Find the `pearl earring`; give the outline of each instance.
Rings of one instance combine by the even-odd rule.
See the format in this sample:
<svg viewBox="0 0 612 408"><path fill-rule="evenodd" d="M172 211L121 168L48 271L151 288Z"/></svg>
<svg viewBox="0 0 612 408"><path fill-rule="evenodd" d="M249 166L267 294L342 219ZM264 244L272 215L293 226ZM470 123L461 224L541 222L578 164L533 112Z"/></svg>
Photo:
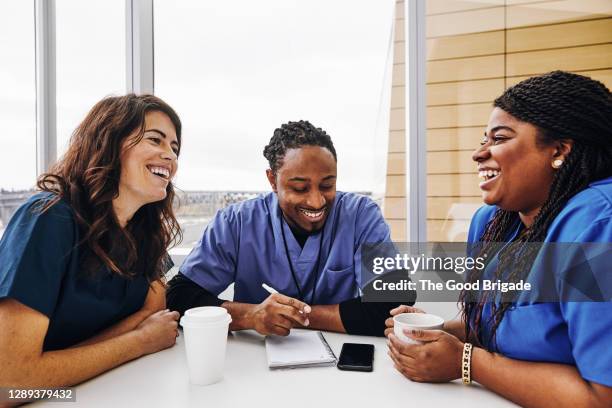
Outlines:
<svg viewBox="0 0 612 408"><path fill-rule="evenodd" d="M563 165L563 160L559 159L557 159L553 161L552 166L553 168L558 169Z"/></svg>

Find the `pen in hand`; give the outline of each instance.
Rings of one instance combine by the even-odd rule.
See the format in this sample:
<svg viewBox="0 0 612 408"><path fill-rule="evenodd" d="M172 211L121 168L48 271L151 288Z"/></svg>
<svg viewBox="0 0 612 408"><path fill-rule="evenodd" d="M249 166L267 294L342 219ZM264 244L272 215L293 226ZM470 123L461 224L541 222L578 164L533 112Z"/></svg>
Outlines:
<svg viewBox="0 0 612 408"><path fill-rule="evenodd" d="M261 285L265 290L271 294L275 294L279 293L278 291L265 283L261 283L263 284Z"/></svg>
<svg viewBox="0 0 612 408"><path fill-rule="evenodd" d="M273 294L278 294L279 292L277 290L270 286L265 283L262 283L262 288L266 290L268 293ZM305 310L299 310L299 313L303 314L304 313L310 313L311 309L310 306L306 305L304 309Z"/></svg>

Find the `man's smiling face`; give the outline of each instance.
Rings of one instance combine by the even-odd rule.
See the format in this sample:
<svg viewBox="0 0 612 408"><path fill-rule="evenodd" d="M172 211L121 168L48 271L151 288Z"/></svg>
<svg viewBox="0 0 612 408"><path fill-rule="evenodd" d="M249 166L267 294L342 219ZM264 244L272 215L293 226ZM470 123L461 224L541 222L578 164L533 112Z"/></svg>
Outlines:
<svg viewBox="0 0 612 408"><path fill-rule="evenodd" d="M282 161L282 165L274 174L271 169L267 171L268 179L273 189L277 194L279 205L287 222L291 227L300 229L307 232L316 232L322 228L334 202L336 193L337 163L332 153L325 147L305 145L298 148L288 149Z"/></svg>

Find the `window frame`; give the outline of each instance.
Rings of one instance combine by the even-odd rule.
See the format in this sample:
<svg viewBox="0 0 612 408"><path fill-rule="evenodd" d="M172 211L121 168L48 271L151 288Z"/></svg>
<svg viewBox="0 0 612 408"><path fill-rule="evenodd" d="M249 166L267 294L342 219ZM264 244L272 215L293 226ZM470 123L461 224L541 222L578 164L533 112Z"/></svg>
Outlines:
<svg viewBox="0 0 612 408"><path fill-rule="evenodd" d="M36 89L36 134L37 176L48 170L56 160L57 131L56 125L56 50L55 25L56 21L55 10L55 0L34 0L35 36L35 67Z"/></svg>
<svg viewBox="0 0 612 408"><path fill-rule="evenodd" d="M37 176L49 170L57 159L57 102L56 84L57 80L56 69L56 0L34 0L35 36L36 118L36 128ZM126 42L126 92L140 93L154 93L153 37L153 0L125 0L126 14L125 28Z"/></svg>
<svg viewBox="0 0 612 408"><path fill-rule="evenodd" d="M405 0L406 44L406 83L405 92L406 108L405 112L406 134L406 175L405 179L406 203L406 236L408 242L427 242L427 186L426 182L427 174L426 160L427 156L426 119L426 46L425 26L426 22L426 0Z"/></svg>

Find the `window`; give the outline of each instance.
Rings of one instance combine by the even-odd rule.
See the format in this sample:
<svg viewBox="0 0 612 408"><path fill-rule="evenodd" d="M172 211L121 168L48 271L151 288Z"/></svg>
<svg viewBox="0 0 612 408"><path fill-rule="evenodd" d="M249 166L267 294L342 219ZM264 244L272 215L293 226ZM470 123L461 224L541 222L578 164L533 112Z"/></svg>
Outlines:
<svg viewBox="0 0 612 408"><path fill-rule="evenodd" d="M277 127L286 122L304 119L325 130L331 135L338 153L338 189L382 195L384 188L388 127L390 39L393 17L394 1L285 1L184 1L156 0L154 4L155 50L155 93L174 107L184 122L183 143L176 185L193 198L197 191L238 192L270 191L265 172L267 164L261 152ZM178 213L185 232L184 247L193 246L214 210L207 210L201 199L198 204L182 206ZM208 202L219 206L233 200L234 196L216 201L210 192Z"/></svg>
<svg viewBox="0 0 612 408"><path fill-rule="evenodd" d="M56 86L57 96L57 139L58 159L65 150L71 134L94 104L105 96L125 94L126 85L125 12L125 0L119 0L56 0L56 46L57 82Z"/></svg>
<svg viewBox="0 0 612 408"><path fill-rule="evenodd" d="M0 48L2 52L2 64L0 64L0 123L2 123L2 132L0 136L0 150L3 154L0 176L0 237L12 214L19 204L30 194L36 178L36 135L35 72L34 23L34 3L21 1L3 1L0 5Z"/></svg>

